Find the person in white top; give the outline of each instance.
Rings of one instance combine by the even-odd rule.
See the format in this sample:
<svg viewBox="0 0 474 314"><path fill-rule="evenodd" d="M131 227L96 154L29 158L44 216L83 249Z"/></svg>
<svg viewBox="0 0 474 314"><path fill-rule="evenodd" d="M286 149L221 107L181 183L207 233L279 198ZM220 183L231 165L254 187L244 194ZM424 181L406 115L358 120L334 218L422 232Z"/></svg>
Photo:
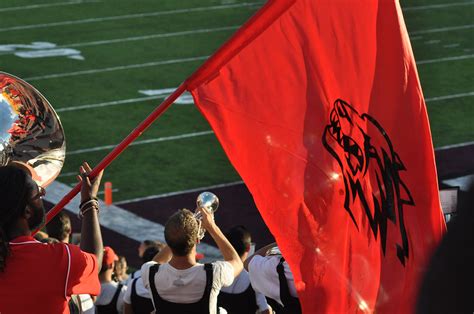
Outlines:
<svg viewBox="0 0 474 314"><path fill-rule="evenodd" d="M251 284L255 291L261 292L269 299L269 303L277 313L289 313L294 314L301 313L301 309L294 283L294 279L289 266L281 254L271 255L266 253L277 246L275 242L260 249L245 261L245 269L248 270Z"/></svg>
<svg viewBox="0 0 474 314"><path fill-rule="evenodd" d="M223 287L218 297L218 305L226 310L228 314L254 314L257 312L263 314L268 314L272 313L272 309L267 303L265 296L261 293L254 291L251 286L248 272L244 269L235 279L232 285L228 287ZM224 234L239 255L242 261L244 262L254 248L250 233L244 226L240 225L233 227Z"/></svg>
<svg viewBox="0 0 474 314"><path fill-rule="evenodd" d="M99 277L101 284L101 290L100 294L95 302L96 313L100 314L103 313L123 313L123 298L127 288L128 287L124 285L111 280L115 262L119 259L111 247L104 247L104 250L102 268Z"/></svg>
<svg viewBox="0 0 474 314"><path fill-rule="evenodd" d="M145 240L140 243L140 244L138 248L138 256L142 259L143 263L150 261L154 256L154 255L150 258L146 257L146 254L147 250L151 249L160 251L165 245L165 244L157 240ZM128 286L131 282L133 279L141 277L141 269L137 269L136 271L130 274L124 283L124 284Z"/></svg>
<svg viewBox="0 0 474 314"><path fill-rule="evenodd" d="M139 276L130 280L127 286L127 290L124 296L124 314L132 314L149 313L154 310L149 291L144 287L143 282L140 278L141 276L141 270ZM151 246L145 250L145 251L142 255L142 259L144 263L151 261L156 254L159 253L159 248L155 246Z"/></svg>
<svg viewBox="0 0 474 314"><path fill-rule="evenodd" d="M224 257L224 261L219 261L208 264L201 264L196 262L196 245L199 241L199 224L193 213L186 209L180 210L169 218L165 226L165 238L167 245L152 261L142 266L142 278L144 285L151 293L156 313L190 314L217 313L217 297L221 287L230 285L243 269L243 265L238 254L215 223L213 215L205 209L201 208L202 226L213 238Z"/></svg>

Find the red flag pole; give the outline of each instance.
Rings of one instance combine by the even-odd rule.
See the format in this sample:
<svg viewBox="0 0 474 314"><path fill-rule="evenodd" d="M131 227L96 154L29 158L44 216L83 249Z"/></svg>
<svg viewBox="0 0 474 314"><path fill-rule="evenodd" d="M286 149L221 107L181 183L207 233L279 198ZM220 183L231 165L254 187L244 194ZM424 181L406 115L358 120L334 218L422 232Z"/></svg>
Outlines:
<svg viewBox="0 0 474 314"><path fill-rule="evenodd" d="M168 97L144 120L120 143L107 155L102 160L91 172L90 177L94 178L97 174L108 166L137 138L160 116L169 108L178 97L186 91L186 82L184 82ZM61 211L79 192L81 188L81 184L79 183L68 193L46 214L45 225ZM39 229L33 232L34 235Z"/></svg>

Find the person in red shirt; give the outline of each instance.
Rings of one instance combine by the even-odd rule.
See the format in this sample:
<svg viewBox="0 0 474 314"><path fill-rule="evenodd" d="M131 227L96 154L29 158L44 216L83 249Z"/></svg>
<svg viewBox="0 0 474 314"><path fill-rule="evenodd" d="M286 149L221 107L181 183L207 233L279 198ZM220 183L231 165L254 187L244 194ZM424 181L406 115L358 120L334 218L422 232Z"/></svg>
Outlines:
<svg viewBox="0 0 474 314"><path fill-rule="evenodd" d="M102 173L92 180L88 178L91 168L85 162L80 168L79 180L82 181L81 198L82 233L81 242L81 247L66 243L47 244L36 241L32 236L32 231L44 223L45 214L42 198L44 192L32 179L31 174L24 169L12 165L0 167L0 314L10 314L36 313L38 314L69 313L68 300L72 294L86 294L97 295L100 291L100 285L98 275L102 261L103 246L98 217L98 204L96 197Z"/></svg>

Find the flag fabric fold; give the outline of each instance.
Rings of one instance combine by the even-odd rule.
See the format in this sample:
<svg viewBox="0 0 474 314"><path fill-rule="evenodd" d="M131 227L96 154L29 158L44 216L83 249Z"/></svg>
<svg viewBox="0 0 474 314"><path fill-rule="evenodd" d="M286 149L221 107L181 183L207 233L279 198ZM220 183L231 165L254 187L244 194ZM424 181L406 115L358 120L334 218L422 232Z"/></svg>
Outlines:
<svg viewBox="0 0 474 314"><path fill-rule="evenodd" d="M406 313L413 312L420 280L432 252L443 234L445 227L440 207L433 150L427 115L414 58L398 1L381 0L363 1L282 0L270 1L186 82L198 107L209 122L231 162L246 183L265 222L275 237L294 274L296 286L305 313L365 313L375 311L383 313Z"/></svg>

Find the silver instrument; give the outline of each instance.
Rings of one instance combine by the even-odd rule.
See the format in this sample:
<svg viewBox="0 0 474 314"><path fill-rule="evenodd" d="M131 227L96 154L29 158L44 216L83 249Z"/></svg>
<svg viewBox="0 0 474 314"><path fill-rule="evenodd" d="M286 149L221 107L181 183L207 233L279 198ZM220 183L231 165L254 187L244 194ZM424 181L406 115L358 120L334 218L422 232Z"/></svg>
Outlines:
<svg viewBox="0 0 474 314"><path fill-rule="evenodd" d="M203 208L210 212L212 214L214 214L217 210L219 206L219 201L218 197L214 194L210 192L204 192L200 194L199 194L196 201L197 208L194 214L194 217L198 220L199 226L199 230L198 235L199 239L203 238L205 234L205 229L201 227L202 218L202 214L198 211L198 209Z"/></svg>
<svg viewBox="0 0 474 314"><path fill-rule="evenodd" d="M278 246L275 246L273 247L268 250L267 251L265 255L268 256L273 256L277 255L281 256L282 254Z"/></svg>
<svg viewBox="0 0 474 314"><path fill-rule="evenodd" d="M58 116L50 104L42 94L31 85L17 77L4 72L0 72L0 167L13 162L28 170L39 186L45 187L53 181L59 174L64 163L66 146L64 132Z"/></svg>

